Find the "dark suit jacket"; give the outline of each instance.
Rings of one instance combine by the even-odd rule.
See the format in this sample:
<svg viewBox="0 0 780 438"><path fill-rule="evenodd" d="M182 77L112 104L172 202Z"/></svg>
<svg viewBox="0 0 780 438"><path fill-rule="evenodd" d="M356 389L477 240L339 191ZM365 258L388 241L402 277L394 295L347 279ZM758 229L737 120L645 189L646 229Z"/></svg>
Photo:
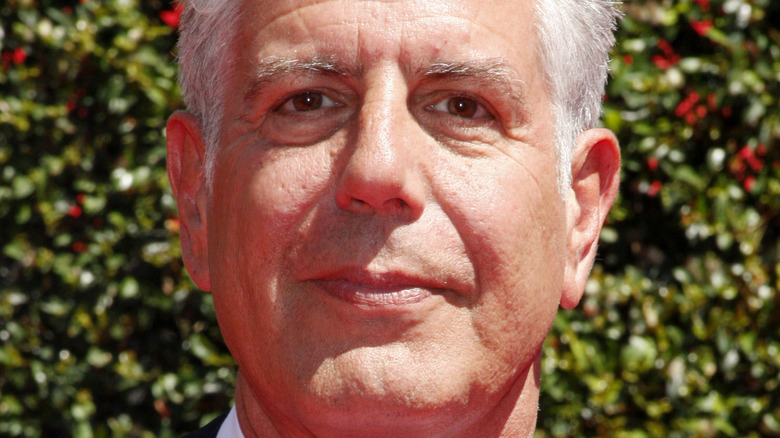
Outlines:
<svg viewBox="0 0 780 438"><path fill-rule="evenodd" d="M216 438L217 435L222 424L227 417L228 413L226 413L218 417L208 424L202 428L187 435L181 438Z"/></svg>

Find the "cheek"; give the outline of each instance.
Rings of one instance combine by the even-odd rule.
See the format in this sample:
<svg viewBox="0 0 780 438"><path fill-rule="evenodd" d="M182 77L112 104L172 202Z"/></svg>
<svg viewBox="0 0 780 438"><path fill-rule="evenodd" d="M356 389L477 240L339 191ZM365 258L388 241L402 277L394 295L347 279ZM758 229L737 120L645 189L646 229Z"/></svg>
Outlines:
<svg viewBox="0 0 780 438"><path fill-rule="evenodd" d="M554 173L533 172L536 169L554 169L554 161L540 154L536 156L529 153L523 167L514 160L477 161L468 166L453 166L446 195L453 201L447 203L447 211L465 243L476 272L479 293L472 314L472 324L481 344L491 354L500 355L500 361L511 367L532 360L541 344L557 311L561 291L566 231L563 204L558 196Z"/></svg>
<svg viewBox="0 0 780 438"><path fill-rule="evenodd" d="M216 166L209 220L209 257L215 305L223 334L234 355L243 356L236 349L261 349L276 336L280 326L278 319L284 312L284 303L279 297L277 289L281 279L286 275L285 258L299 234L304 232L329 186L330 165L328 152L312 148L292 148L287 150L245 146L242 150L220 156ZM256 354L247 357L263 357Z"/></svg>
<svg viewBox="0 0 780 438"><path fill-rule="evenodd" d="M258 145L244 147L239 151L221 157L216 170L211 212L215 213L209 227L217 237L218 253L225 253L230 250L245 251L247 256L261 256L253 252L268 249L278 249L304 226L308 216L312 214L317 202L323 199L330 186L331 156L324 148L310 147L284 148Z"/></svg>

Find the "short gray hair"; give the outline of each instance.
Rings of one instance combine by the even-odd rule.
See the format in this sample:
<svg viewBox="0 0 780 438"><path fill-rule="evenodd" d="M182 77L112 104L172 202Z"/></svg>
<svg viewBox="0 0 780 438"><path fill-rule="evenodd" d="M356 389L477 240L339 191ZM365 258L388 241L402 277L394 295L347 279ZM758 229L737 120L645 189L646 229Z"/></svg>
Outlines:
<svg viewBox="0 0 780 438"><path fill-rule="evenodd" d="M236 59L235 48L241 26L235 24L243 17L240 10L241 2L230 0L181 0L183 7L179 29L178 53L179 71L179 84L184 102L188 109L199 121L205 145L205 177L209 187L213 177L214 163L221 132L220 126L224 115L226 92L225 86L230 78L232 67Z"/></svg>
<svg viewBox="0 0 780 438"><path fill-rule="evenodd" d="M571 185L571 159L576 140L580 133L596 126L601 115L601 105L609 70L609 52L615 41L614 33L617 27L617 20L622 14L616 9L617 3L609 0L538 0L536 25L539 34L538 54L547 82L555 123L555 135L558 152L557 173L560 193Z"/></svg>
<svg viewBox="0 0 780 438"><path fill-rule="evenodd" d="M545 74L555 120L555 139L558 151L557 170L559 189L562 193L571 183L571 157L577 136L585 130L596 126L601 113L601 103L608 74L609 52L615 41L614 33L619 15L616 2L609 0L537 0L538 56ZM234 52L240 27L236 22L241 20L240 2L228 0L182 0L184 7L181 20L178 57L180 66L179 80L184 102L199 121L203 132L206 150L206 181L210 184L213 173L213 164L220 135L220 127L224 113L225 87L236 57Z"/></svg>

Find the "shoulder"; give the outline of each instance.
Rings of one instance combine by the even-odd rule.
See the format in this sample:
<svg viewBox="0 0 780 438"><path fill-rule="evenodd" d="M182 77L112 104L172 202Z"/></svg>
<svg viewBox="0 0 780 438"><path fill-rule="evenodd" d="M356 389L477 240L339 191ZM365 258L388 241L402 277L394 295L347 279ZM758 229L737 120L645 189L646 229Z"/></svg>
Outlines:
<svg viewBox="0 0 780 438"><path fill-rule="evenodd" d="M219 431L222 424L228 415L228 413L219 416L202 428L184 436L181 438L213 438L217 437Z"/></svg>

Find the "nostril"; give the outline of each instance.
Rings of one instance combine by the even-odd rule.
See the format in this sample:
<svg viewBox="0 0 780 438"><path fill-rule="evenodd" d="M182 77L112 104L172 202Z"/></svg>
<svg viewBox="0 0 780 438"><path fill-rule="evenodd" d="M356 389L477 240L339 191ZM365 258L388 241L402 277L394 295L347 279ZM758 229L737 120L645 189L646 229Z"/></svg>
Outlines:
<svg viewBox="0 0 780 438"><path fill-rule="evenodd" d="M412 209L408 202L400 198L394 198L388 199L378 204L374 204L352 196L338 196L335 201L340 209L359 214L374 213L381 215L405 215L410 213Z"/></svg>
<svg viewBox="0 0 780 438"><path fill-rule="evenodd" d="M404 214L408 212L410 207L407 202L400 198L392 198L394 199L389 199L384 202L384 206L383 211L394 213L400 213Z"/></svg>
<svg viewBox="0 0 780 438"><path fill-rule="evenodd" d="M356 213L368 213L372 211L373 207L365 201L352 197L344 197L337 200L338 208Z"/></svg>

